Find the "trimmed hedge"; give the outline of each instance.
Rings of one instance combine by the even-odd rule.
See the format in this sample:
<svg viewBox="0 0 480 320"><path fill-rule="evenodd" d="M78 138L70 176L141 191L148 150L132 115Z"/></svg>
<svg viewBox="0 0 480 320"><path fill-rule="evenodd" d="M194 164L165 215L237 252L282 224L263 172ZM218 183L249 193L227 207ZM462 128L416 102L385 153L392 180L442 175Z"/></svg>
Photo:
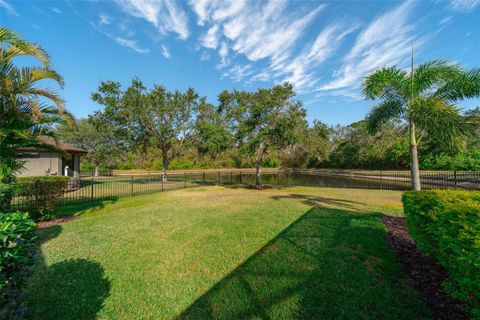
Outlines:
<svg viewBox="0 0 480 320"><path fill-rule="evenodd" d="M35 224L28 213L17 212L11 213L0 213L0 319L8 319L21 318L25 308L21 293L25 278L25 267L28 263L33 252L35 229Z"/></svg>
<svg viewBox="0 0 480 320"><path fill-rule="evenodd" d="M24 177L18 178L14 186L14 195L22 197L22 202L26 205L24 209L32 214L35 219L47 220L53 217L51 215L56 204L60 201L63 194L67 189L70 177L62 176L46 176L42 177Z"/></svg>
<svg viewBox="0 0 480 320"><path fill-rule="evenodd" d="M405 192L402 198L407 228L420 250L436 259L439 264L446 268L449 274L449 279L444 285L446 292L463 303L466 309L471 312L474 319L480 319L480 191L437 191L413 191Z"/></svg>

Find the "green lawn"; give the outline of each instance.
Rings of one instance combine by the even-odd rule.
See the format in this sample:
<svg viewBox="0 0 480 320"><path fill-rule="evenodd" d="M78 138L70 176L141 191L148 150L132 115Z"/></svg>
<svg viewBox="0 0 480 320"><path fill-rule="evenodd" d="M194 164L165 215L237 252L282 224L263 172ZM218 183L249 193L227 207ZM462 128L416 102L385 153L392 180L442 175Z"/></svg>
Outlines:
<svg viewBox="0 0 480 320"><path fill-rule="evenodd" d="M429 312L409 286L404 273L391 252L380 214L401 214L400 192L390 191L356 190L297 187L259 191L211 186L193 189L185 189L96 203L92 206L78 205L61 209L61 214L78 214L78 220L40 230L40 252L27 294L30 310L34 319L255 319L416 319L429 318Z"/></svg>

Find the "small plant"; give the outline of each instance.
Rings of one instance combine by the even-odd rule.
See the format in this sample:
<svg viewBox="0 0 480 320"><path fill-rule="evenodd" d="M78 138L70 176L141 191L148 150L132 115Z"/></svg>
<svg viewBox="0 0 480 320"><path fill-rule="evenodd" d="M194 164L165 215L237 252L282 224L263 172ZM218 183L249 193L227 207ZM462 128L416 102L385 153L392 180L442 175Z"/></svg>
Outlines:
<svg viewBox="0 0 480 320"><path fill-rule="evenodd" d="M22 269L28 262L33 251L33 247L35 224L28 213L20 212L15 212L11 213L0 213L0 319L12 318L21 308L22 301L19 297L19 293L24 281L24 277L22 273Z"/></svg>
<svg viewBox="0 0 480 320"><path fill-rule="evenodd" d="M35 219L42 220L48 220L53 218L52 213L54 208L62 198L63 193L67 190L68 186L69 177L59 176L53 176L49 177L27 177L19 178L17 182L14 186L14 192L17 197L21 197L21 201L25 204L25 210L31 213Z"/></svg>
<svg viewBox="0 0 480 320"><path fill-rule="evenodd" d="M434 257L449 273L449 279L444 285L445 290L454 298L463 302L466 307L472 314L475 319L480 318L480 192L466 191L411 191L403 194L403 200L406 222L409 232L416 242L419 249L425 253Z"/></svg>

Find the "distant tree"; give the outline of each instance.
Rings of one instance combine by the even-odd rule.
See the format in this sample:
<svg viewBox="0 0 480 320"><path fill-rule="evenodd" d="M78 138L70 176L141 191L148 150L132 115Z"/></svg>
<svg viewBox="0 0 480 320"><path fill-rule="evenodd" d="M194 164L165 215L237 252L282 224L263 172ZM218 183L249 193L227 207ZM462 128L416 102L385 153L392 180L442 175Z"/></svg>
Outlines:
<svg viewBox="0 0 480 320"><path fill-rule="evenodd" d="M410 72L397 67L387 67L376 70L363 81L363 94L368 99L381 99L380 103L372 109L367 117L370 131L375 132L384 124L394 119L402 119L407 123L409 130L412 189L421 190L419 170L417 144L425 133L434 134L442 140L453 144L464 139L468 131L468 126L459 111L452 103L470 97L478 97L480 93L480 70L465 71L459 66L436 60L422 64L414 69L412 57L412 68Z"/></svg>
<svg viewBox="0 0 480 320"><path fill-rule="evenodd" d="M0 211L5 210L9 207L12 195L9 185L15 181L15 174L23 167L23 163L16 158L16 150L20 147L39 147L45 149L56 149L39 141L36 137L43 135L54 137L53 129L55 124L64 122L71 117L64 109L64 103L60 96L53 91L38 84L42 80L51 80L63 88L63 78L56 72L50 68L50 58L40 46L24 40L11 30L0 27L0 160ZM21 56L29 56L39 61L42 65L38 67L19 66L14 63L14 59Z"/></svg>
<svg viewBox="0 0 480 320"><path fill-rule="evenodd" d="M229 92L224 91L219 95L220 105L220 110L224 109L228 112L230 120L230 125L233 130L238 146L243 146L253 154L255 158L256 178L256 186L261 185L260 172L260 168L265 157L269 151L284 148L298 141L300 129L306 127L305 111L300 101L294 99L295 95L293 88L289 83L284 84L275 86L270 89L260 89L255 92L241 92L237 91Z"/></svg>
<svg viewBox="0 0 480 320"><path fill-rule="evenodd" d="M104 116L119 128L119 132L123 132L131 143L148 143L157 147L160 151L162 156L164 179L166 179L167 171L171 160L180 154L180 150L194 129L194 113L200 101L198 94L191 88L183 93L179 91L169 92L164 86L156 85L149 92L140 80L134 79L128 89L122 92L120 84L113 82L102 82L97 92L92 95L93 100L105 106Z"/></svg>
<svg viewBox="0 0 480 320"><path fill-rule="evenodd" d="M94 164L95 168L94 176L98 176L99 165L113 165L124 159L125 148L122 144L122 139L116 134L117 130L107 122L102 119L101 115L97 113L89 116L87 119L82 119L58 127L57 133L60 138L65 141L73 144L84 149L88 152L83 159Z"/></svg>
<svg viewBox="0 0 480 320"><path fill-rule="evenodd" d="M211 104L201 101L197 108L197 114L195 124L195 135L194 139L197 150L200 156L209 156L213 158L217 157L220 153L224 152L231 147L232 138L227 126L227 122L224 113L220 112L216 107Z"/></svg>
<svg viewBox="0 0 480 320"><path fill-rule="evenodd" d="M330 135L330 130L329 126L325 124L318 120L314 120L313 125L307 129L303 137L304 145L308 151L307 165L310 167L317 167L327 162L329 158L331 151L331 143L329 139Z"/></svg>

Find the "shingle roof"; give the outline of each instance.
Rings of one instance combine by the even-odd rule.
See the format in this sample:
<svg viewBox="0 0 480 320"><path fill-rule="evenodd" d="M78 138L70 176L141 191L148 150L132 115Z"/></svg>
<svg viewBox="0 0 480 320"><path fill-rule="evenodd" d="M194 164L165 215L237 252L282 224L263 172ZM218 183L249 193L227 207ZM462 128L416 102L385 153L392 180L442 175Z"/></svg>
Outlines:
<svg viewBox="0 0 480 320"><path fill-rule="evenodd" d="M87 151L81 148L77 147L73 145L59 140L55 141L53 138L46 136L41 136L37 139L44 143L55 147L62 150L72 153L86 154L88 152ZM21 148L24 149L33 149L31 148Z"/></svg>

